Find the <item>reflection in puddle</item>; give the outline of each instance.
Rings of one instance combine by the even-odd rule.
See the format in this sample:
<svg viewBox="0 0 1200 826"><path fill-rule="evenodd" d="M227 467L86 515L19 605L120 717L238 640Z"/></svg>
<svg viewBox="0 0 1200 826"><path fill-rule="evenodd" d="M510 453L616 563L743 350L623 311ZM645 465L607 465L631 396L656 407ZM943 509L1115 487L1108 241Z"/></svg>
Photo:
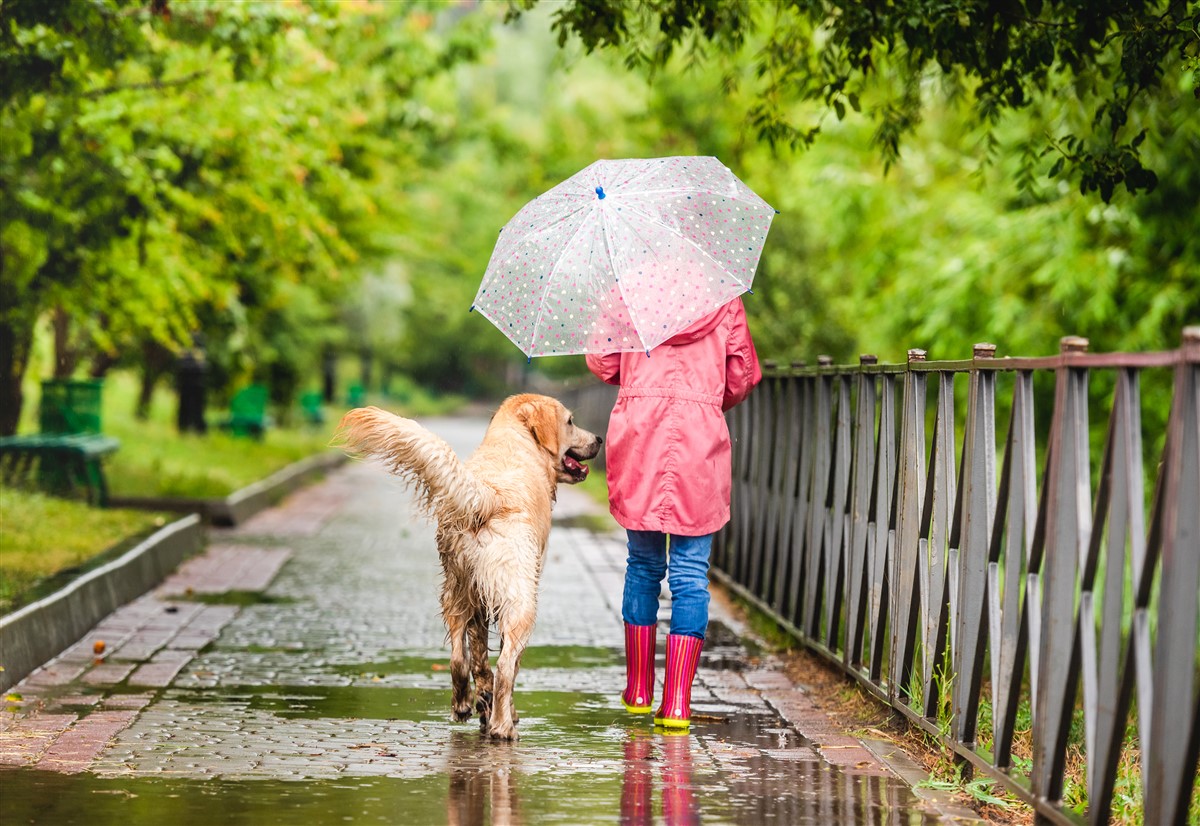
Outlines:
<svg viewBox="0 0 1200 826"><path fill-rule="evenodd" d="M451 734L448 765L449 781L446 822L452 826L477 826L490 823L494 826L514 826L527 822L522 815L517 789L519 766L515 751L507 744L483 742L478 734L469 734L464 731L456 731ZM477 759L480 754L486 754L486 760Z"/></svg>
<svg viewBox="0 0 1200 826"><path fill-rule="evenodd" d="M624 771L620 807L620 823L629 826L646 826L654 823L655 792L660 793L663 818L668 824L696 824L701 822L699 804L693 782L692 746L689 734L654 734L639 730L632 730L624 746ZM661 754L655 756L656 746Z"/></svg>

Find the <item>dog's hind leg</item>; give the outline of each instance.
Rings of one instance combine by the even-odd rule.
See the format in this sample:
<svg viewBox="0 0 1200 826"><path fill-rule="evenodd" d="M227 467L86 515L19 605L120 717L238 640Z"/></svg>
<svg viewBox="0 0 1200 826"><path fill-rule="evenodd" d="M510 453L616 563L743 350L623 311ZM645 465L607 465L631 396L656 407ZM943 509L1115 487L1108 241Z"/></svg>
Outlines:
<svg viewBox="0 0 1200 826"><path fill-rule="evenodd" d="M442 615L451 649L450 666L452 685L452 717L463 722L472 716L472 702L469 671L470 667L469 652L466 647L466 638L471 609L463 597L465 577L456 551L451 542L450 535L438 527L437 542L444 576L440 598Z"/></svg>
<svg viewBox="0 0 1200 826"><path fill-rule="evenodd" d="M494 679L489 660L489 624L486 612L482 610L476 610L468 625L468 634L470 646L470 661L476 696L476 710L480 715L482 724L486 725L486 721L491 714L494 685Z"/></svg>
<svg viewBox="0 0 1200 826"><path fill-rule="evenodd" d="M450 666L452 685L452 713L455 720L464 721L472 717L472 701L470 683L470 669L469 654L466 643L466 622L448 622L451 649Z"/></svg>
<svg viewBox="0 0 1200 826"><path fill-rule="evenodd" d="M519 667L519 662L534 627L535 609L514 616L500 628L501 646L496 668L492 718L487 726L487 732L493 738L512 741L518 739L516 725L517 721L513 699L513 690Z"/></svg>

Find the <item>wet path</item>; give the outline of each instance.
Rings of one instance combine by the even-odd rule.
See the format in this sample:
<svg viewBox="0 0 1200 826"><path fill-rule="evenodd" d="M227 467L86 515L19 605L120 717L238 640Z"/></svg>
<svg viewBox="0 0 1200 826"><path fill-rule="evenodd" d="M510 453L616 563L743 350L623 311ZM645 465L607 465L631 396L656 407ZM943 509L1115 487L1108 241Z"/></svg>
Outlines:
<svg viewBox="0 0 1200 826"><path fill-rule="evenodd" d="M738 636L716 614L693 702L699 719L690 736L655 734L647 716L627 715L617 697L624 680L618 605L624 552L619 539L568 526L572 516L593 507L577 490L561 493L541 591L540 617L516 686L521 740L514 745L487 742L474 723L450 723L448 656L437 608L438 568L431 527L414 516L401 485L372 466L355 464L235 530L212 532L208 549L153 592L113 614L64 655L14 689L0 723L0 822L5 824L532 823L707 823L915 824L943 822L855 738L824 728L804 696L775 671L751 667ZM462 452L470 451L483 430L480 422L444 420L432 426ZM785 720L808 719L804 736Z"/></svg>

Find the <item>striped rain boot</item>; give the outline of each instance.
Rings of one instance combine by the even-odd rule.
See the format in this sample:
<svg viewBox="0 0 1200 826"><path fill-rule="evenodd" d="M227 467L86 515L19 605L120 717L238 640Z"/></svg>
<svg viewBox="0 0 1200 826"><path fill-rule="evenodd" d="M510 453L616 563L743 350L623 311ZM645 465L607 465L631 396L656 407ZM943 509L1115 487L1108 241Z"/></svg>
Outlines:
<svg viewBox="0 0 1200 826"><path fill-rule="evenodd" d="M691 690L703 645L703 639L689 636L670 634L667 639L666 669L662 702L654 717L654 724L665 728L686 731L690 726L690 708Z"/></svg>
<svg viewBox="0 0 1200 826"><path fill-rule="evenodd" d="M622 695L622 702L629 713L642 714L651 712L654 683L654 664L657 625L638 626L626 622L624 626L625 630L625 646L627 665L627 685Z"/></svg>

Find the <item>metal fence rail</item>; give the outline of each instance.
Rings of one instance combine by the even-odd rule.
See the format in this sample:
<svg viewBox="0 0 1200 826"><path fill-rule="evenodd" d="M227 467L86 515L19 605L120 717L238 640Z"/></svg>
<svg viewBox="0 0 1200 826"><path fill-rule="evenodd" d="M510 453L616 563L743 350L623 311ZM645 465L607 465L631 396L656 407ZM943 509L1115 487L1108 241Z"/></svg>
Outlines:
<svg viewBox="0 0 1200 826"><path fill-rule="evenodd" d="M927 362L922 351L910 351L908 364L878 364L868 356L857 366L769 369L763 383L729 418L734 444L734 516L713 548L716 575L881 699L952 749L963 765L996 779L1034 807L1041 822L1077 822L1062 802L1066 777L1082 754L1089 823L1108 823L1122 749L1138 750L1145 824L1184 824L1196 781L1200 734L1198 595L1200 591L1200 328L1187 328L1180 349L1162 353L1088 354L1086 339L1066 338L1058 357L995 359L992 345L979 345L969 361ZM1143 411L1162 417L1163 405L1143 404L1140 379L1173 374L1165 436L1141 420ZM1147 468L1152 473L1153 498L1145 500ZM997 442L997 416L1006 421L1003 442Z"/></svg>

